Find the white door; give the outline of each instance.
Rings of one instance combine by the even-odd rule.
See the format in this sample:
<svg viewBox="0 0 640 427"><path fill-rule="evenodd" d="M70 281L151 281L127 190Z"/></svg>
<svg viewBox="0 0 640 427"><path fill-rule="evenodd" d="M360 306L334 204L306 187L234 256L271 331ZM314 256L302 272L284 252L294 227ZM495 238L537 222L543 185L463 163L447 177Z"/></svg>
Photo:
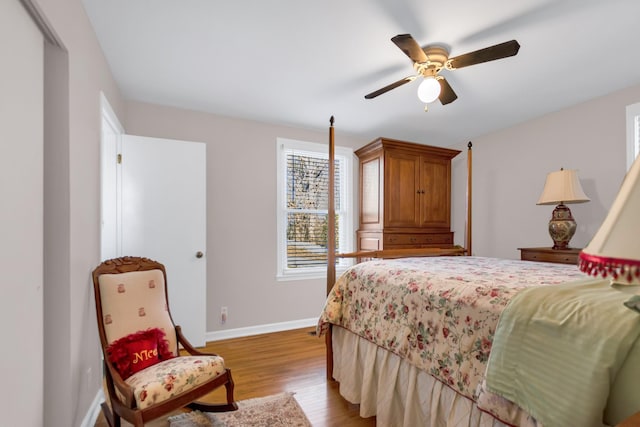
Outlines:
<svg viewBox="0 0 640 427"><path fill-rule="evenodd" d="M65 191L44 184L44 160L54 171L49 176L57 175L59 168L53 163L54 153L44 158L43 137L44 103L43 96L45 43L41 33L20 1L0 1L0 55L2 62L0 69L0 146L3 160L0 173L0 268L2 275L0 282L0 321L4 325L2 337L4 350L0 354L0 375L3 380L3 389L0 393L0 406L3 415L1 424L34 427L43 426L43 414L52 412L43 410L45 396L48 404L60 401L51 397L52 386L44 387L44 379L56 377L50 371L45 375L44 369L62 362L55 351L45 353L53 341L45 337L43 304L45 304L44 285L55 285L47 291L47 302L53 303L59 299L53 296L59 283L54 279L43 280L44 254L50 254L54 247L54 242L44 245L43 213L46 207L55 212L53 197L44 204L45 188L49 197ZM51 227L58 218L45 221Z"/></svg>
<svg viewBox="0 0 640 427"><path fill-rule="evenodd" d="M141 256L153 259L164 264L166 269L170 307L174 322L181 326L186 337L196 346L205 346L206 329L206 145L202 143L124 135L122 141L122 188L121 195L122 219L121 236L123 256Z"/></svg>

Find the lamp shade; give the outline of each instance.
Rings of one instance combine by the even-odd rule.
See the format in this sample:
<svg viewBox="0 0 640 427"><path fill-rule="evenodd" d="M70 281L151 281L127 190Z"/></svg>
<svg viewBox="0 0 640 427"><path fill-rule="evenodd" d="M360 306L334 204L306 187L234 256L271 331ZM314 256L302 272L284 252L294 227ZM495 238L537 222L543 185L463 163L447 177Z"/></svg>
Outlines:
<svg viewBox="0 0 640 427"><path fill-rule="evenodd" d="M439 97L441 89L440 83L433 77L426 77L420 84L418 88L418 96L421 101L425 103L430 103L435 101Z"/></svg>
<svg viewBox="0 0 640 427"><path fill-rule="evenodd" d="M559 171L555 171L548 174L545 183L543 191L537 203L539 205L543 205L565 203L578 203L587 202L590 200L583 191L576 170L566 170L562 169Z"/></svg>
<svg viewBox="0 0 640 427"><path fill-rule="evenodd" d="M640 156L635 160L627 174L615 199L603 223L588 245L580 252L579 263L581 270L595 276L610 277L613 283L635 285L640 285Z"/></svg>

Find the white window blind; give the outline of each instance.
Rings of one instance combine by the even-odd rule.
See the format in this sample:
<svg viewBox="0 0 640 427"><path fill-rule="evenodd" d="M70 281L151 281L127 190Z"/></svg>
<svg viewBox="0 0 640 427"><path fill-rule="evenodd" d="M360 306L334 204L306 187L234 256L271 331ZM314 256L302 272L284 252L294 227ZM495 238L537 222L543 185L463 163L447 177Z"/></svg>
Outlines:
<svg viewBox="0 0 640 427"><path fill-rule="evenodd" d="M640 103L627 105L626 110L627 136L627 170L630 168L633 162L640 153Z"/></svg>
<svg viewBox="0 0 640 427"><path fill-rule="evenodd" d="M322 276L326 273L328 222L328 197L329 165L326 145L279 139L279 194L283 195L278 199L279 243L279 277ZM349 235L353 234L349 213L346 207L351 205L348 187L351 156L343 154L338 154L336 149L335 164L336 177L334 186L336 219L336 252L351 251Z"/></svg>
<svg viewBox="0 0 640 427"><path fill-rule="evenodd" d="M633 157L636 158L640 152L640 115L636 115L634 118L634 130L635 128L634 137L634 150Z"/></svg>
<svg viewBox="0 0 640 427"><path fill-rule="evenodd" d="M319 158L311 153L304 153L289 149L286 155L287 169L286 173L287 179L287 268L302 268L326 265L327 258L328 206L328 196L329 164L328 159ZM340 211L340 188L339 181L341 160L335 160L336 180L334 192L335 198L336 212ZM339 234L339 219L336 219L336 234ZM339 250L339 239L336 239L336 250Z"/></svg>

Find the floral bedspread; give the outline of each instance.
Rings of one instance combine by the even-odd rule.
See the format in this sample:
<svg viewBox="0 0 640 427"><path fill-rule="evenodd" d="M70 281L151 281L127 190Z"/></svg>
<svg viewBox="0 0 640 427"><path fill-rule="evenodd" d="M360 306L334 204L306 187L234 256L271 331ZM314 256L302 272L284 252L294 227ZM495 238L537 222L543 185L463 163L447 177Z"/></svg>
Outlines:
<svg viewBox="0 0 640 427"><path fill-rule="evenodd" d="M336 282L328 297L318 323L318 336L326 332L329 323L341 326L384 348L390 350L449 386L461 394L475 401L478 386L482 381L500 313L515 294L527 287L553 285L585 278L577 266L479 257L423 257L363 262L351 267Z"/></svg>

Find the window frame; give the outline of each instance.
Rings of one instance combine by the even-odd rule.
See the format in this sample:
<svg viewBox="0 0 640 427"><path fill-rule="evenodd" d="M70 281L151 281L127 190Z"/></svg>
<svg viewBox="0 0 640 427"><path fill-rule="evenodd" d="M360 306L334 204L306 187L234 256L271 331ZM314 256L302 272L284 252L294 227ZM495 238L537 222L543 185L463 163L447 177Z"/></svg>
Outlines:
<svg viewBox="0 0 640 427"><path fill-rule="evenodd" d="M640 103L637 103L626 106L627 146L627 170L629 170L635 159L640 153Z"/></svg>
<svg viewBox="0 0 640 427"><path fill-rule="evenodd" d="M316 267L296 268L287 268L287 214L290 210L286 208L287 192L286 156L288 152L293 150L320 158L328 159L328 145L312 142L296 140L278 137L276 141L277 161L277 210L276 214L277 226L277 270L276 279L279 281L326 278L326 265ZM347 147L335 146L335 159L342 162L342 173L340 181L341 205L340 212L336 211L340 222L338 237L340 252L349 252L353 250L354 231L353 226L353 208L354 204L353 193L353 177L354 157L353 150ZM354 263L351 259L337 258L336 263L336 272L340 273Z"/></svg>

